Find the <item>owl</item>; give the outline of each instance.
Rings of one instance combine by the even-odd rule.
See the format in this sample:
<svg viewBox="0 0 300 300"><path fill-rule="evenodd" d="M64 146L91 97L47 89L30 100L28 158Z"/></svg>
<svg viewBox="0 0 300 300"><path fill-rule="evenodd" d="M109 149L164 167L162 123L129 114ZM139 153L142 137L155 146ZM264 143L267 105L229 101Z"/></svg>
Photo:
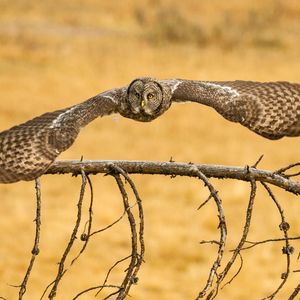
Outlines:
<svg viewBox="0 0 300 300"><path fill-rule="evenodd" d="M160 80L146 77L136 79L127 86L110 90L99 94L81 103L68 108L47 113L19 125L13 127L0 133L0 183L12 183L21 180L32 180L42 175L49 167L60 153L66 150L73 144L81 129L96 118L116 113L128 118L142 122L148 122L154 120L168 110L172 103L190 101L210 106L229 121L240 123L261 136L271 139L278 139L284 136L300 136L300 84L284 82L268 82L264 83L248 81L228 81L224 82L208 81L198 81L179 79Z"/></svg>

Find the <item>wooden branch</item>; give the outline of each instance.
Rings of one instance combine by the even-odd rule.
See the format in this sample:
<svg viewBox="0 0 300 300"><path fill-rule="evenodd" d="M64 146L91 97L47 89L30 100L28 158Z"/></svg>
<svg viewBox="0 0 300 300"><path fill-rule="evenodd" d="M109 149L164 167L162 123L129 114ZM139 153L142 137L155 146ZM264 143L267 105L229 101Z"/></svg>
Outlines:
<svg viewBox="0 0 300 300"><path fill-rule="evenodd" d="M32 256L24 278L22 284L20 285L19 296L18 300L22 300L24 295L26 291L27 284L34 264L35 262L36 257L39 253L40 230L41 228L41 191L40 178L35 179L36 199L37 203L36 214L35 222L36 224L35 237L34 244L33 248L31 252Z"/></svg>
<svg viewBox="0 0 300 300"><path fill-rule="evenodd" d="M247 181L255 180L272 184L295 194L300 194L300 183L287 177L283 174L277 171L260 170L253 167L246 166L244 167L217 165L197 164L187 163L165 162L139 161L128 161L124 160L120 161L116 160L104 160L92 161L88 160L84 161L67 160L63 161L56 161L50 167L45 174L63 174L70 173L74 175L79 175L83 169L86 174L110 173L113 165L122 169L128 173L137 174L154 174L178 176L198 177L193 171L195 167L206 176L209 177L235 179Z"/></svg>
<svg viewBox="0 0 300 300"><path fill-rule="evenodd" d="M82 210L82 206L85 193L85 189L87 180L86 174L85 174L84 170L81 170L82 182L81 186L79 199L77 205L77 216L74 228L73 229L70 239L66 248L58 264L58 270L57 275L53 283L53 286L48 297L51 300L53 300L56 296L58 286L62 278L67 271L65 267L65 262L72 248L74 243L77 238L77 233L81 222Z"/></svg>

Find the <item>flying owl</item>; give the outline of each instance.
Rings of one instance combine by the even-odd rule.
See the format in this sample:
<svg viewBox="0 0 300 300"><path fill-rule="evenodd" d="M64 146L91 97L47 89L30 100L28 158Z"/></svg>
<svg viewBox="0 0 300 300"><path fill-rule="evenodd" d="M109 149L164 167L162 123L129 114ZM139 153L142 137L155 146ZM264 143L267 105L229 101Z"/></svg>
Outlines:
<svg viewBox="0 0 300 300"><path fill-rule="evenodd" d="M212 107L225 118L230 121L239 123L258 134L266 138L274 140L279 139L285 136L300 136L300 84L280 81L276 82L232 81L199 81L179 79L159 80L152 78L138 78L131 83L129 90L132 99L131 106L134 107L133 112L138 115L149 102L155 102L159 113L162 107L170 106L170 102L184 102L189 101L198 103ZM149 85L154 91L149 93Z"/></svg>
<svg viewBox="0 0 300 300"><path fill-rule="evenodd" d="M128 86L111 90L97 95L77 105L50 113L46 113L27 122L0 133L0 183L10 183L22 180L32 180L43 174L59 154L71 146L79 133L80 129L96 118L114 113L118 113L125 117L144 122L149 122L160 116L170 107L172 102L192 101L213 107L217 112L230 121L238 122L260 135L270 139L278 139L284 136L300 136L300 85L286 82L275 82L263 83L247 81L236 81L218 82L183 80L179 79L159 80L152 78L138 78Z"/></svg>
<svg viewBox="0 0 300 300"><path fill-rule="evenodd" d="M139 103L142 108L137 112L135 101L138 91L138 85L136 85L134 92L126 86L101 93L77 105L64 109L44 114L27 122L11 128L0 133L0 183L11 183L23 180L32 180L43 174L49 167L59 154L67 149L72 145L79 133L80 129L96 118L105 116L114 113L118 113L125 117L144 122L150 121L156 118L164 112L171 104L169 99L164 100L164 96L160 93L155 94L157 98L152 101ZM148 85L153 86L153 94L157 86L153 82Z"/></svg>

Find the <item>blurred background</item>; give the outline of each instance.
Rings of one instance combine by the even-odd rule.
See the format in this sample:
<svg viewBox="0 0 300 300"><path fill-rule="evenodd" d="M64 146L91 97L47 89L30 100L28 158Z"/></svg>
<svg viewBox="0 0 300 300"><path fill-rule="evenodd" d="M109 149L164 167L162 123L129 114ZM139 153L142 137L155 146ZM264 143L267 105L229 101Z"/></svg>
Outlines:
<svg viewBox="0 0 300 300"><path fill-rule="evenodd" d="M136 77L147 76L201 80L233 80L237 79L266 81L285 80L300 83L300 2L296 0L161 1L157 0L125 1L68 0L56 1L10 1L0 0L0 131L43 113L76 104L102 91L129 84ZM174 161L214 164L239 165L253 164L260 155L265 154L259 167L273 170L300 160L299 138L287 138L277 141L266 140L239 125L226 121L211 109L197 104L175 105L156 121L144 124L118 117L106 117L95 121L83 130L73 147L61 155L61 159L100 159L138 159L167 161L172 157ZM139 276L139 283L130 292L133 299L193 299L206 282L209 268L215 257L216 247L199 245L200 240L218 238L217 215L213 202L198 212L197 207L209 194L196 179L177 178L173 179L155 176L134 176L144 204L146 223L146 258ZM68 241L76 216L76 204L80 187L80 178L72 178L68 175L54 176L42 176L42 225L40 253L30 279L25 299L39 299L44 289L55 277L58 262ZM20 284L30 258L34 234L35 200L34 182L23 182L0 186L1 207L0 228L2 234L0 252L0 296L10 299L17 299L18 290L10 286ZM81 290L101 283L109 267L116 261L130 254L130 233L126 218L112 229L92 239L86 252L65 276L56 299L70 299ZM256 299L270 294L281 282L280 276L285 270L285 259L281 254L282 243L261 246L244 252L244 268L232 284L221 291L219 299ZM250 186L241 182L213 180L223 201L228 224L228 251L238 243L242 231ZM100 175L92 177L95 189L94 230L113 222L122 212L122 202L112 178ZM257 197L249 241L282 236L279 227L280 219L273 205L262 190ZM276 190L291 225L290 235L299 234L299 199ZM299 273L294 273L279 299L286 299L299 280ZM116 285L123 274L124 266L112 275L110 283ZM295 269L300 267L295 254L291 259ZM91 299L92 293L79 299ZM78 240L74 254L81 247ZM238 263L233 269L232 274L239 268Z"/></svg>

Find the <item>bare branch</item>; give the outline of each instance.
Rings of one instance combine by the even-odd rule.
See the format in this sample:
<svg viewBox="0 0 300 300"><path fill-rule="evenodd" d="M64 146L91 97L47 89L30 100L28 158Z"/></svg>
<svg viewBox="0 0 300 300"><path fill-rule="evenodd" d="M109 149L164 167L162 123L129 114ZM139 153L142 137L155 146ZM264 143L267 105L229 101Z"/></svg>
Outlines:
<svg viewBox="0 0 300 300"><path fill-rule="evenodd" d="M278 173L284 174L286 171L298 166L300 166L300 162L296 162L298 163L293 163L285 167L281 168L276 171Z"/></svg>
<svg viewBox="0 0 300 300"><path fill-rule="evenodd" d="M255 242L253 241L245 241L245 243L247 243L251 244L251 245L243 247L241 250L245 250L250 249L258 245L264 244L266 243L275 242L286 241L286 238L276 238L272 239L268 239L260 241ZM289 237L288 240L299 240L300 238L300 236L296 236L298 237Z"/></svg>
<svg viewBox="0 0 300 300"><path fill-rule="evenodd" d="M191 164L184 163L166 162L133 161L57 161L49 168L46 174L61 174L70 173L74 175L80 174L82 169L84 170L86 174L109 173L112 166L117 166L122 169L127 173L132 174L155 174L179 176L199 177L195 172L191 174L190 170ZM300 194L300 183L287 178L282 173L264 170L260 170L252 167L241 167L217 165L193 164L194 168L195 167L207 177L236 179L250 182L252 179L258 181L270 183L295 194Z"/></svg>
<svg viewBox="0 0 300 300"><path fill-rule="evenodd" d="M200 244L213 244L220 245L220 242L215 240L207 240L209 241L205 240L203 240L198 243Z"/></svg>
<svg viewBox="0 0 300 300"><path fill-rule="evenodd" d="M134 272L135 265L138 258L137 239L136 223L135 220L134 216L129 208L130 206L128 200L128 196L125 189L124 185L121 179L119 174L113 174L123 198L124 206L127 213L130 226L131 230L132 249L131 256L131 260L129 266L127 270L126 275L121 286L122 287L116 299L119 300L119 299L123 299L126 297L131 285L133 280L132 280Z"/></svg>
<svg viewBox="0 0 300 300"><path fill-rule="evenodd" d="M221 199L220 199L216 190L213 185L209 182L208 178L195 166L191 166L191 171L196 174L198 178L202 180L209 190L211 195L215 201L217 207L218 213L219 223L220 235L219 246L216 260L214 262L210 270L209 276L205 287L201 290L196 299L203 298L212 285L214 278L217 274L217 271L220 266L223 257L226 240L227 234L227 230L224 211L223 208Z"/></svg>
<svg viewBox="0 0 300 300"><path fill-rule="evenodd" d="M29 277L35 261L36 256L39 254L39 243L40 237L41 217L41 193L40 178L35 179L36 199L37 204L36 209L36 216L35 220L36 226L35 238L34 245L32 251L31 250L32 256L29 265L22 283L20 287L19 294L19 300L21 300L26 291L26 288Z"/></svg>
<svg viewBox="0 0 300 300"><path fill-rule="evenodd" d="M207 204L212 197L212 194L210 194L206 200L201 203L197 209L198 210L199 210Z"/></svg>
<svg viewBox="0 0 300 300"><path fill-rule="evenodd" d="M212 299L216 297L218 293L218 290L221 283L224 279L234 263L236 259L236 258L240 253L241 249L243 246L245 242L250 228L254 201L257 189L256 182L252 179L250 183L251 183L251 188L250 197L246 214L246 219L243 232L242 237L231 258L225 267L223 271L218 277L218 279L215 287L212 292L214 293L212 297L209 298Z"/></svg>
<svg viewBox="0 0 300 300"><path fill-rule="evenodd" d="M100 229L95 231L90 234L90 237L94 235L104 231L110 228L122 220L126 214L126 209L125 209L120 217L118 218L110 224ZM136 203L135 203L131 205L130 204L129 209L130 209L134 207L135 205L136 207Z"/></svg>
<svg viewBox="0 0 300 300"><path fill-rule="evenodd" d="M274 194L267 184L266 184L262 182L263 187L264 187L275 204L279 212L281 219L280 229L282 230L284 234L285 246L282 251L286 256L286 272L282 274L281 279L282 277L282 281L278 288L269 296L263 299L273 299L276 295L281 289L287 281L288 277L290 273L290 256L293 252L293 248L290 246L289 241L288 231L290 227L288 223L286 222L283 209L281 207Z"/></svg>
<svg viewBox="0 0 300 300"><path fill-rule="evenodd" d="M103 285L101 286L91 287L79 293L73 298L72 299L72 300L76 300L77 299L81 296L86 293L94 290L97 289L102 288L100 289L107 288L116 288L117 290L117 291L112 293L107 297L103 298L105 299L109 299L107 298L109 297L116 294L120 291L121 287L114 285Z"/></svg>
<svg viewBox="0 0 300 300"><path fill-rule="evenodd" d="M93 291L97 291L96 297L105 288L111 288L115 289L103 299L113 298L118 300L122 300L126 298L132 285L138 282L137 274L143 262L145 250L144 237L144 216L142 202L135 184L128 174L155 174L173 177L180 176L194 177L200 179L209 190L208 198L197 208L200 209L211 200L214 200L217 210L219 237L215 239L201 241L200 244L213 244L217 246L216 257L208 273L208 277L204 286L195 299L205 298L209 300L216 298L222 283L222 288L232 282L239 274L243 267L243 258L240 251L252 248L260 244L282 241L285 243L282 251L286 259L286 269L281 275L281 282L274 292L265 299L273 299L283 287L287 281L291 272L291 258L294 248L290 245L290 241L300 239L300 236L289 237L288 232L290 226L286 219L282 208L269 185L273 185L297 195L300 194L300 183L290 178L300 175L296 168L300 163L296 163L275 171L260 170L256 167L261 161L262 155L253 166L242 167L185 163L177 163L172 159L168 162L130 161L57 161L48 169L47 174L59 174L69 173L75 176L82 175L82 181L79 199L77 205L77 218L68 244L60 260L55 280L45 289L43 297L50 287L49 299L55 298L58 286L64 275L69 269L65 267L66 262L77 236L81 220L83 199L88 181L90 189L90 200L88 216L81 238L83 245L77 256L71 261L70 266L76 261L85 250L92 236L110 228L117 223L125 216L127 216L130 228L131 244L130 255L114 263L107 273L101 284L87 289L78 293L73 299L77 299L84 294ZM227 236L227 228L225 220L225 214L221 200L215 187L211 182L210 178L222 178L239 180L249 182L251 186L243 231L238 244L221 272L220 268L224 258L225 244ZM92 232L94 194L92 182L88 174L104 173L114 177L123 201L124 211L122 215L111 224L99 230ZM278 210L281 220L279 227L283 234L283 238L268 239L256 242L247 241L247 238L252 220L252 214L257 188L257 181L261 183ZM19 299L21 299L26 291L26 287L35 258L39 251L40 219L40 184L37 179L36 184L37 205L36 220L36 235L30 263L19 290ZM121 284L110 283L111 275L116 266L126 261L126 267L124 277ZM238 256L242 259L238 269L228 282L228 275ZM297 298L300 291L300 285L298 285L289 299ZM133 198L131 202L128 194L128 189L133 192Z"/></svg>
<svg viewBox="0 0 300 300"><path fill-rule="evenodd" d="M78 293L72 300L78 299L78 298L84 294L94 290L98 290L95 296L96 296L105 288L110 286L106 284L110 275L114 268L122 262L130 258L132 256L130 255L126 257L120 260L119 260L111 266L107 273L105 278L103 284L88 288ZM119 287L119 291L121 288L122 287Z"/></svg>
<svg viewBox="0 0 300 300"><path fill-rule="evenodd" d="M91 197L90 198L89 215L89 219L87 222L88 225L87 232L86 234L85 232L81 234L81 240L85 242L84 243L80 251L76 257L72 260L71 265L77 260L87 247L91 234L90 235L91 231L93 216L93 197L94 199L93 187L92 182L88 175L86 175L87 180L90 188Z"/></svg>
<svg viewBox="0 0 300 300"><path fill-rule="evenodd" d="M78 230L81 220L82 208L82 204L85 192L86 181L86 177L85 173L82 169L81 172L82 178L82 182L79 200L77 204L78 209L77 214L77 219L69 242L66 249L65 250L59 264L58 272L52 288L48 297L52 300L56 295L58 285L61 279L67 270L64 268L65 261L75 241Z"/></svg>
<svg viewBox="0 0 300 300"><path fill-rule="evenodd" d="M293 293L292 293L288 299L288 300L292 300L296 298L300 291L300 283L295 289Z"/></svg>
<svg viewBox="0 0 300 300"><path fill-rule="evenodd" d="M135 196L137 205L138 205L139 219L140 220L139 227L139 240L140 252L137 258L135 269L132 276L133 283L136 283L138 279L136 276L139 270L144 258L145 249L144 236L144 214L143 210L142 201L140 197L136 187L133 181L125 171L120 168L116 167L113 167L119 172L120 172L127 181L129 184Z"/></svg>
<svg viewBox="0 0 300 300"><path fill-rule="evenodd" d="M238 270L234 275L228 282L223 285L222 290L226 285L231 284L231 283L238 275L241 271L243 266L243 258L240 252L239 251L238 255L240 258L240 266Z"/></svg>

